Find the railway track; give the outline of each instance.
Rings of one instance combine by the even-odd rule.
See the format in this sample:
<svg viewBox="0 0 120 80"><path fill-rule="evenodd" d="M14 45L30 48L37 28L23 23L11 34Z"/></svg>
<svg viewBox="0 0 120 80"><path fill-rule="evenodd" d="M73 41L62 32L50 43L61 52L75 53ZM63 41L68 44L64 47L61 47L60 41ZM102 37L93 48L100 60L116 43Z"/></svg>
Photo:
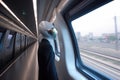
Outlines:
<svg viewBox="0 0 120 80"><path fill-rule="evenodd" d="M96 53L91 51L85 50L81 50L81 56L83 61L86 65L91 66L91 67L96 69L98 71L104 74L108 74L107 75L109 78L111 75L112 80L119 80L120 78L120 66L119 68L120 64L120 59L119 59L112 57L101 54Z"/></svg>

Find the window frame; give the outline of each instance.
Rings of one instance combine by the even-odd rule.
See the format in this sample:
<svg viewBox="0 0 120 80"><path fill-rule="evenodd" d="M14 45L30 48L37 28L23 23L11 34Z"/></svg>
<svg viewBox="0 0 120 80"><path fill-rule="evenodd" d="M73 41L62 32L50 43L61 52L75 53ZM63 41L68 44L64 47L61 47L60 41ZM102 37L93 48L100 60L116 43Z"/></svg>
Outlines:
<svg viewBox="0 0 120 80"><path fill-rule="evenodd" d="M96 5L89 8L85 9L85 12L84 9L82 13L79 13L82 11L75 11L77 12L71 15L70 14L69 12L72 10L70 10L71 8L74 9L75 5L75 4L68 8L63 11L63 13L62 13L66 23L68 27L68 30L70 33L71 38L74 50L75 60L75 66L77 70L81 73L87 78L91 80L97 79L110 80L106 75L102 75L102 74L94 70L83 64L82 60L81 59L80 52L77 41L74 31L72 25L72 21L76 19L81 16L85 15L85 14L90 12L95 9L111 1L112 0L106 0L104 3L104 0L102 4L102 1L100 5L98 0L98 4L97 2Z"/></svg>

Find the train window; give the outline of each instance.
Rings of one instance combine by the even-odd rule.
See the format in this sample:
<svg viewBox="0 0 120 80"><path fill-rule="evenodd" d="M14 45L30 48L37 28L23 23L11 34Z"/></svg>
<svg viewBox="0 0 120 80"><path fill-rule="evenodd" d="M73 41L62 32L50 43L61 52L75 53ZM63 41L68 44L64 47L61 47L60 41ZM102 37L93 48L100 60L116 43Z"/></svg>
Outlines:
<svg viewBox="0 0 120 80"><path fill-rule="evenodd" d="M21 42L20 33L18 33L16 34L15 47L15 53L19 53L19 52L21 48L20 43L21 45Z"/></svg>
<svg viewBox="0 0 120 80"><path fill-rule="evenodd" d="M13 34L13 32L9 30L6 30L4 37L4 43L5 41L4 46L6 47L10 47L12 45L10 44L13 36L12 32Z"/></svg>
<svg viewBox="0 0 120 80"><path fill-rule="evenodd" d="M25 36L23 35L21 35L21 49L23 50L24 49L25 41Z"/></svg>
<svg viewBox="0 0 120 80"><path fill-rule="evenodd" d="M6 29L5 29L1 27L0 28L0 42L3 35L4 32L5 34Z"/></svg>
<svg viewBox="0 0 120 80"><path fill-rule="evenodd" d="M120 6L120 2L119 0L115 0L111 2L89 13L81 17L76 19L77 20L72 21L72 24L76 37L80 51L80 56L84 64L84 65L88 66L98 72L102 74L106 74L106 76L110 77L115 80L119 79L120 73L120 37L120 12L119 10Z"/></svg>
<svg viewBox="0 0 120 80"><path fill-rule="evenodd" d="M14 35L10 34L8 35L7 44L7 48L10 44L11 40L13 36Z"/></svg>
<svg viewBox="0 0 120 80"><path fill-rule="evenodd" d="M0 31L0 41L2 37L2 33Z"/></svg>

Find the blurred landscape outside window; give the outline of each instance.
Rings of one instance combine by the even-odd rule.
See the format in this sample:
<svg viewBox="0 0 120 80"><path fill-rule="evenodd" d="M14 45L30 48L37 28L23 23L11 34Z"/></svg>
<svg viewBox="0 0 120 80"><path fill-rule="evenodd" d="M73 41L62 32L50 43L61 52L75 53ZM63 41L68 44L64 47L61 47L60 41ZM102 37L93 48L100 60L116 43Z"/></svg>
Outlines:
<svg viewBox="0 0 120 80"><path fill-rule="evenodd" d="M72 21L72 25L78 42L78 45L80 49L80 54L82 58L83 62L89 58L84 59L86 58L84 56L88 57L92 59L96 59L97 60L102 62L100 63L105 63L105 64L113 67L118 69L119 70L115 70L110 68L107 69L112 69L110 70L115 72L113 74L117 73L118 76L120 76L120 67L119 69L120 63L120 9L120 0L115 0L101 7L96 9L97 10L92 11L81 17L76 19L77 20ZM105 69L102 70L104 71L106 70L106 73L112 73ZM87 61L83 64L87 65L91 64L87 62ZM92 62L96 60L91 60ZM98 70L98 69L99 68L95 69ZM105 67L107 68L106 65Z"/></svg>

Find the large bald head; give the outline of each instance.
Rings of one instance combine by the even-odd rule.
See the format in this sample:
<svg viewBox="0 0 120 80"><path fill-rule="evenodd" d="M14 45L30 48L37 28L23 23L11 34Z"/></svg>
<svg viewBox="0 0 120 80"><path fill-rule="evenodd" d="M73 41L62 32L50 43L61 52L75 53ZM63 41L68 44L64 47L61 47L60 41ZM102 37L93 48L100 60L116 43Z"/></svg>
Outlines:
<svg viewBox="0 0 120 80"><path fill-rule="evenodd" d="M39 29L40 33L44 36L42 37L51 38L56 38L57 32L57 31L52 23L51 23L47 21L41 21L41 23L39 25Z"/></svg>

